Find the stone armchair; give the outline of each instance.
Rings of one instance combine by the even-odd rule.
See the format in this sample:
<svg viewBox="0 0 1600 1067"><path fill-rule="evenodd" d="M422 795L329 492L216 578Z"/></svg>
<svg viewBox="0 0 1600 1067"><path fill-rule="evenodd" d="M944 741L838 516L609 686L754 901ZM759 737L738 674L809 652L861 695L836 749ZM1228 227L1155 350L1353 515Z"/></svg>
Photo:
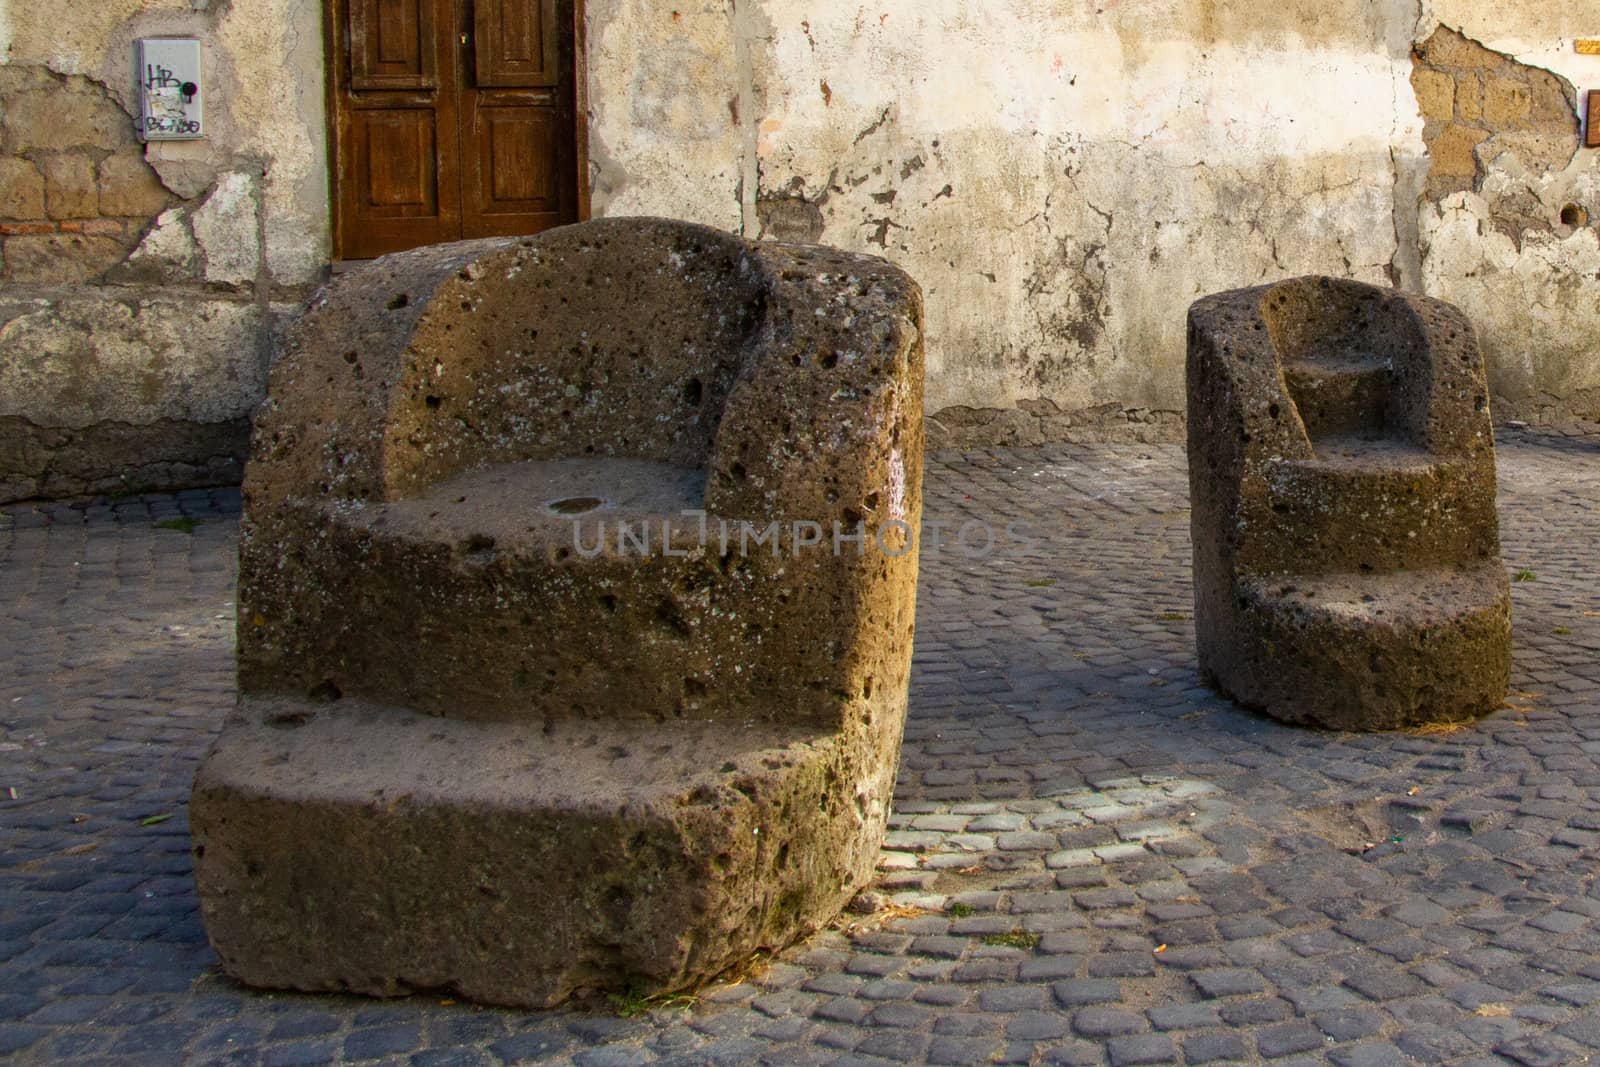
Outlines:
<svg viewBox="0 0 1600 1067"><path fill-rule="evenodd" d="M1510 591L1499 553L1493 441L1484 364L1470 323L1458 309L1437 300L1350 281L1310 277L1205 297L1189 309L1187 378L1196 632L1201 672L1234 699L1284 720L1348 729L1374 729L1464 719L1499 707L1509 682Z"/></svg>
<svg viewBox="0 0 1600 1067"><path fill-rule="evenodd" d="M197 776L192 811L203 916L225 970L254 985L391 994L438 986L484 1001L540 1007L592 989L681 989L824 923L870 878L886 820L903 722L913 622L922 458L920 295L913 281L883 261L817 247L759 245L688 223L623 218L582 224L526 239L469 242L400 253L333 280L291 330L256 425L241 535L238 633L239 707Z"/></svg>

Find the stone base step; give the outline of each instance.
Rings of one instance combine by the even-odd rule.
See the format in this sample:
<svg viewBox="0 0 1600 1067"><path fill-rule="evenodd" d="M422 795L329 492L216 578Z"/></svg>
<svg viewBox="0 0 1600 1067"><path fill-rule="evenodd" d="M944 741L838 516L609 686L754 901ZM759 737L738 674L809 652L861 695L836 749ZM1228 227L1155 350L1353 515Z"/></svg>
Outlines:
<svg viewBox="0 0 1600 1067"><path fill-rule="evenodd" d="M704 982L758 950L779 948L829 920L871 878L885 826L904 705L878 708L873 729L817 736L757 723L568 723L544 731L521 724L450 720L346 700L321 705L288 699L245 698L198 772L190 810L204 923L225 970L251 986L388 995L436 988L490 1003L542 1008L588 990L667 991Z"/></svg>
<svg viewBox="0 0 1600 1067"><path fill-rule="evenodd" d="M1344 729L1382 729L1476 717L1499 707L1509 682L1510 600L1508 579L1498 564L1463 568L1438 568L1386 574L1274 575L1249 579L1240 585L1233 617L1213 631L1229 637L1201 647L1201 667L1236 700L1283 720Z"/></svg>

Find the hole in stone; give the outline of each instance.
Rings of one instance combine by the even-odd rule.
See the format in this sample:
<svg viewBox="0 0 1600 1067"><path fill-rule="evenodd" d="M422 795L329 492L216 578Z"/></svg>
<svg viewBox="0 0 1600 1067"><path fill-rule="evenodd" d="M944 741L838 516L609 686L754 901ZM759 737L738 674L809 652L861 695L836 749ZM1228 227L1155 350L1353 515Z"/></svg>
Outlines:
<svg viewBox="0 0 1600 1067"><path fill-rule="evenodd" d="M1571 227L1581 227L1588 224L1588 212L1579 205L1570 203L1562 207L1559 217L1562 224Z"/></svg>
<svg viewBox="0 0 1600 1067"><path fill-rule="evenodd" d="M593 497L570 497L556 500L549 503L546 508L555 513L566 515L582 514L597 509L605 503L602 499Z"/></svg>
<svg viewBox="0 0 1600 1067"><path fill-rule="evenodd" d="M331 679L326 679L309 689L308 694L310 699L320 702L333 702L339 700L342 696L342 689Z"/></svg>
<svg viewBox="0 0 1600 1067"><path fill-rule="evenodd" d="M598 604L608 613L614 613L618 605L618 599L614 595L608 594L602 594L597 599Z"/></svg>
<svg viewBox="0 0 1600 1067"><path fill-rule="evenodd" d="M876 511L879 505L879 496L877 492L868 493L863 502L865 507L870 511Z"/></svg>
<svg viewBox="0 0 1600 1067"><path fill-rule="evenodd" d="M429 395L425 397L425 406L431 410L437 410L440 408L442 401L440 397L433 395Z"/></svg>
<svg viewBox="0 0 1600 1067"><path fill-rule="evenodd" d="M468 536L462 544L462 551L468 554L489 551L495 547L495 538L481 533L475 533Z"/></svg>
<svg viewBox="0 0 1600 1067"><path fill-rule="evenodd" d="M819 353L816 359L817 366L823 369L832 369L837 365L838 359L838 353L829 351L831 352Z"/></svg>
<svg viewBox="0 0 1600 1067"><path fill-rule="evenodd" d="M697 408L701 404L703 395L703 387L699 378L691 378L683 387L683 398L686 405Z"/></svg>
<svg viewBox="0 0 1600 1067"><path fill-rule="evenodd" d="M707 686L697 678L689 677L684 679L684 690L687 696L698 698L703 697L707 694Z"/></svg>
<svg viewBox="0 0 1600 1067"><path fill-rule="evenodd" d="M682 637L692 637L692 629L677 607L670 599L662 598L657 605L655 613L655 619L658 625L675 636Z"/></svg>
<svg viewBox="0 0 1600 1067"><path fill-rule="evenodd" d="M729 467L729 475L736 481L744 481L746 477L746 473L745 469L741 463L736 462Z"/></svg>
<svg viewBox="0 0 1600 1067"><path fill-rule="evenodd" d="M347 364L353 364L357 362L358 357L356 352L352 350L344 353L343 358Z"/></svg>
<svg viewBox="0 0 1600 1067"><path fill-rule="evenodd" d="M387 304L387 308L391 310L395 310L403 308L407 306L409 302L409 296L403 292L394 296Z"/></svg>

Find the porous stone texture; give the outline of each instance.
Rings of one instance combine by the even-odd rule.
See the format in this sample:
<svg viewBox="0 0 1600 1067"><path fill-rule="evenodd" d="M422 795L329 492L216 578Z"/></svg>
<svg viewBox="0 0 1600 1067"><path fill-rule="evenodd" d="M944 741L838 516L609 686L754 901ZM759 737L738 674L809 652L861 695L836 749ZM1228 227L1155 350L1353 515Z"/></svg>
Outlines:
<svg viewBox="0 0 1600 1067"><path fill-rule="evenodd" d="M913 621L922 460L920 291L906 275L881 260L813 247L757 245L693 224L633 219L592 222L527 239L466 242L391 256L335 279L291 330L256 423L241 532L238 655L240 705L197 775L191 808L203 918L225 970L252 985L389 994L438 986L484 1001L540 1007L599 987L650 992L687 987L827 922L870 878L885 824L903 724Z"/></svg>
<svg viewBox="0 0 1600 1067"><path fill-rule="evenodd" d="M1284 720L1342 729L1380 729L1469 718L1498 708L1507 690L1510 662L1510 587L1500 561L1493 449L1483 362L1471 324L1457 309L1440 301L1349 281L1311 277L1205 297L1190 308L1187 372L1196 641L1203 674L1239 702Z"/></svg>

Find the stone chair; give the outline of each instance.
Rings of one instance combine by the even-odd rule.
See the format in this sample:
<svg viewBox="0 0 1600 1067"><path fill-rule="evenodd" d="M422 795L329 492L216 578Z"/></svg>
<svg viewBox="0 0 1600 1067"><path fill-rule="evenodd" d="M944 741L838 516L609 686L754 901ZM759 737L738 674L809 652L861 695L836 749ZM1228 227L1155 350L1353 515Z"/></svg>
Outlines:
<svg viewBox="0 0 1600 1067"><path fill-rule="evenodd" d="M1484 365L1471 324L1458 309L1437 300L1350 281L1310 277L1203 297L1189 311L1187 375L1195 619L1200 669L1214 685L1240 703L1284 720L1342 729L1382 729L1482 715L1500 706L1509 683L1510 591L1499 553L1493 442Z"/></svg>
<svg viewBox="0 0 1600 1067"><path fill-rule="evenodd" d="M524 239L466 242L392 255L332 280L290 331L256 423L240 543L237 709L197 774L190 811L203 918L225 971L252 985L388 995L443 988L480 1001L539 1007L602 988L650 993L687 987L826 923L872 876L894 782L905 709L913 624L922 460L920 291L886 261L821 248L753 243L689 223L628 219L591 222Z"/></svg>

